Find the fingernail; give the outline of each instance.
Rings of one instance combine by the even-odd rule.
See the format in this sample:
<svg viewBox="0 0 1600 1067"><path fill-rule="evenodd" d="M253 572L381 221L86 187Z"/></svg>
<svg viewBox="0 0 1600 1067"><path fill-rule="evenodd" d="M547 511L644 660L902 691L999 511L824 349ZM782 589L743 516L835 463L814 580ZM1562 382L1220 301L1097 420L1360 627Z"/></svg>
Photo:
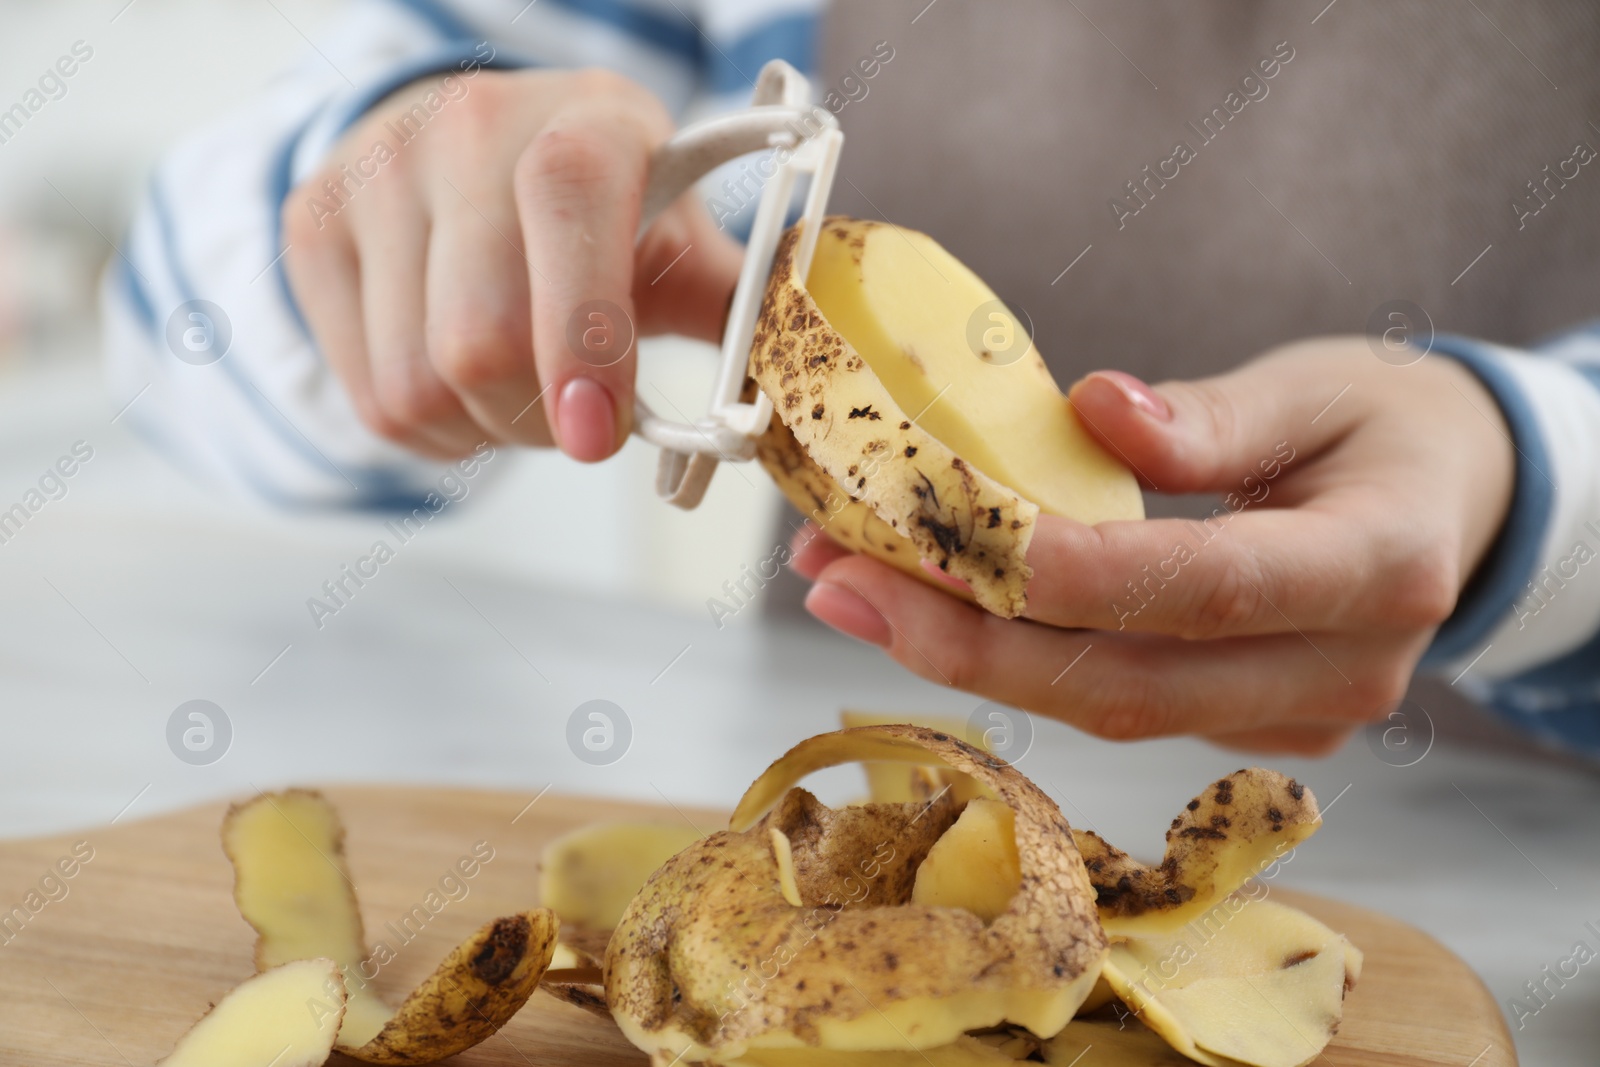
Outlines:
<svg viewBox="0 0 1600 1067"><path fill-rule="evenodd" d="M954 589L963 590L969 589L968 583L951 575L930 560L924 558L919 560L922 569L941 584Z"/></svg>
<svg viewBox="0 0 1600 1067"><path fill-rule="evenodd" d="M827 582L822 582L813 586L805 600L805 607L816 618L842 633L867 643L886 648L891 642L891 629L885 617L865 599L852 590Z"/></svg>
<svg viewBox="0 0 1600 1067"><path fill-rule="evenodd" d="M1101 380L1115 388L1131 405L1159 421L1166 422L1171 420L1172 412L1166 401L1153 391L1150 386L1135 376L1116 370L1099 370L1088 375L1085 381Z"/></svg>
<svg viewBox="0 0 1600 1067"><path fill-rule="evenodd" d="M558 396L556 416L556 433L562 451L572 458L584 462L595 462L606 458L614 451L616 442L616 423L615 402L610 392L596 380L581 376L570 379L562 388Z"/></svg>

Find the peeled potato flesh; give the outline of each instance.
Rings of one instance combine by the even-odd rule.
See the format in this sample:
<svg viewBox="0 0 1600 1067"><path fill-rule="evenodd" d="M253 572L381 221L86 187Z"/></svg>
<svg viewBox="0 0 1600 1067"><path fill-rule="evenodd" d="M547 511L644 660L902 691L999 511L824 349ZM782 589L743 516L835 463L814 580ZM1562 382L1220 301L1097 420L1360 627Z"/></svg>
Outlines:
<svg viewBox="0 0 1600 1067"><path fill-rule="evenodd" d="M1004 913L1021 885L1021 867L1015 838L1014 815L1010 807L995 800L976 798L968 802L960 817L935 843L918 868L911 902L931 906L964 908L990 923Z"/></svg>
<svg viewBox="0 0 1600 1067"><path fill-rule="evenodd" d="M792 906L798 908L803 906L798 887L792 848L789 840L782 830L774 826L768 830L777 869L779 889L785 901Z"/></svg>
<svg viewBox="0 0 1600 1067"><path fill-rule="evenodd" d="M1024 326L979 277L925 233L885 223L836 217L824 221L805 285L825 319L859 353L902 409L914 413L915 422L974 466L1051 513L1089 522L1143 517L1142 500L1131 473L1089 436L1056 384Z"/></svg>
<svg viewBox="0 0 1600 1067"><path fill-rule="evenodd" d="M867 780L870 800L881 803L900 803L926 799L939 789L948 786L954 789L958 799L966 799L969 794L966 788L971 779L938 768L920 767L899 763L866 762L861 766ZM905 724L921 726L954 736L966 738L969 731L964 723L956 719L908 713L884 713L845 709L839 715L841 728ZM926 576L919 567L916 573Z"/></svg>
<svg viewBox="0 0 1600 1067"><path fill-rule="evenodd" d="M1170 934L1113 942L1103 973L1120 999L1174 1048L1200 1062L1235 1061L1257 1067L1297 1067L1316 1058L1338 1030L1347 982L1354 982L1346 967L1352 956L1359 971L1359 954L1338 934L1301 911L1269 900L1231 897L1205 920Z"/></svg>
<svg viewBox="0 0 1600 1067"><path fill-rule="evenodd" d="M795 272L796 228L781 240L752 349L751 376L773 401L777 425L765 437L757 455L790 499L851 548L871 553L914 574L923 558L965 581L979 605L1008 618L1022 613L1030 571L1024 558L1039 509L1089 523L1143 517L1142 499L1132 475L1088 436L1030 342L1000 358L970 340L997 326L1017 338L1021 328L982 281L925 235L880 224L830 217L821 229L812 269L804 281ZM876 525L851 504L857 500L876 515Z"/></svg>
<svg viewBox="0 0 1600 1067"><path fill-rule="evenodd" d="M725 1063L722 1067L1012 1067L1017 1060L1002 1051L973 1037L963 1036L948 1044L923 1050L894 1050L848 1051L819 1048L767 1049L751 1050L742 1057Z"/></svg>
<svg viewBox="0 0 1600 1067"><path fill-rule="evenodd" d="M568 833L547 844L540 859L540 904L556 912L565 923L594 930L613 930L626 907L648 877L668 859L702 836L683 822L600 822Z"/></svg>
<svg viewBox="0 0 1600 1067"><path fill-rule="evenodd" d="M1045 1042L1042 1050L1047 1067L1187 1067L1195 1061L1174 1049L1159 1035L1142 1024L1131 1013L1122 1018L1103 1020L1077 1019L1059 1034Z"/></svg>
<svg viewBox="0 0 1600 1067"><path fill-rule="evenodd" d="M346 992L336 963L328 959L307 959L288 962L255 975L230 991L182 1037L170 1055L161 1061L161 1067L317 1067L325 1062L332 1050L344 1015Z"/></svg>

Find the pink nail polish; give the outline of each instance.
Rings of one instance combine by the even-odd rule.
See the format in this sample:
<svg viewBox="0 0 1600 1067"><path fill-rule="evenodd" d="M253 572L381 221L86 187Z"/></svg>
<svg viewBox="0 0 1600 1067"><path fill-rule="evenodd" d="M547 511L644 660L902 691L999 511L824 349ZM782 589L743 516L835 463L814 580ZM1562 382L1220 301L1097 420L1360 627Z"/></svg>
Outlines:
<svg viewBox="0 0 1600 1067"><path fill-rule="evenodd" d="M885 617L866 600L853 590L827 582L820 582L812 587L805 600L806 609L822 622L847 635L867 643L886 648L892 641L891 627Z"/></svg>
<svg viewBox="0 0 1600 1067"><path fill-rule="evenodd" d="M1100 370L1092 373L1088 378L1103 380L1119 391L1131 405L1159 421L1166 422L1171 420L1172 412L1166 401L1153 391L1150 386L1133 375L1117 370Z"/></svg>
<svg viewBox="0 0 1600 1067"><path fill-rule="evenodd" d="M562 388L558 396L556 418L556 434L560 447L568 456L583 462L596 462L610 456L616 447L616 419L615 402L609 390L595 380L581 376L570 379Z"/></svg>

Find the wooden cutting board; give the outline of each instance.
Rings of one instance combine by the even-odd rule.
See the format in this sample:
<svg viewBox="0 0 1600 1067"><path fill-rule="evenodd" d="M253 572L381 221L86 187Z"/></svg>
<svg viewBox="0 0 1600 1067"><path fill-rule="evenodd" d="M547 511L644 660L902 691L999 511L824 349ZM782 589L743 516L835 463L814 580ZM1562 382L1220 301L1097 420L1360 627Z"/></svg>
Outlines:
<svg viewBox="0 0 1600 1067"><path fill-rule="evenodd" d="M206 1008L251 972L253 933L236 913L231 897L232 871L217 842L223 803L56 838L0 844L0 921L16 906L29 918L0 927L0 1063L119 1067L155 1063ZM435 890L446 903L423 924L414 920L400 932L410 938L375 983L393 1004L435 967L446 952L486 919L524 908L535 902L537 857L546 840L588 822L625 818L687 820L704 833L725 826L725 814L546 795L411 788L327 788L346 821L349 861L371 940L401 941L390 929ZM1310 896L1273 890L1349 936L1366 954L1365 974L1347 1001L1340 1037L1316 1063L1344 1067L1504 1067L1517 1062L1499 1010L1480 980L1456 957L1423 933L1379 914ZM503 1067L643 1067L647 1060L602 1021L539 993L503 1031L451 1063ZM463 857L489 855L473 878L439 885ZM73 877L60 879L56 864L64 859Z"/></svg>

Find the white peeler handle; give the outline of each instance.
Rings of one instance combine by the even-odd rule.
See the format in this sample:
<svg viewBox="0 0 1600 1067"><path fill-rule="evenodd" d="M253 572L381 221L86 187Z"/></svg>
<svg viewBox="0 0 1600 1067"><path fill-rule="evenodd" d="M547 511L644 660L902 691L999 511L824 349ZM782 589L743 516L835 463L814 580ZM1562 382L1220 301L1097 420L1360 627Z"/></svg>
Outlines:
<svg viewBox="0 0 1600 1067"><path fill-rule="evenodd" d="M643 202L640 237L658 214L712 169L736 157L769 148L788 150L788 156L765 182L723 335L719 371L706 416L691 424L662 419L641 398L635 401L635 433L661 449L656 485L658 495L676 506L690 510L699 505L718 460L746 461L754 457L756 439L766 428L773 412L770 400L759 391L754 403L740 403L758 313L795 185L804 174L812 176L805 209L807 224L797 256L802 275L808 268L835 171L842 138L832 113L811 103L808 80L785 61L773 59L760 71L750 109L707 120L683 129L654 154Z"/></svg>

